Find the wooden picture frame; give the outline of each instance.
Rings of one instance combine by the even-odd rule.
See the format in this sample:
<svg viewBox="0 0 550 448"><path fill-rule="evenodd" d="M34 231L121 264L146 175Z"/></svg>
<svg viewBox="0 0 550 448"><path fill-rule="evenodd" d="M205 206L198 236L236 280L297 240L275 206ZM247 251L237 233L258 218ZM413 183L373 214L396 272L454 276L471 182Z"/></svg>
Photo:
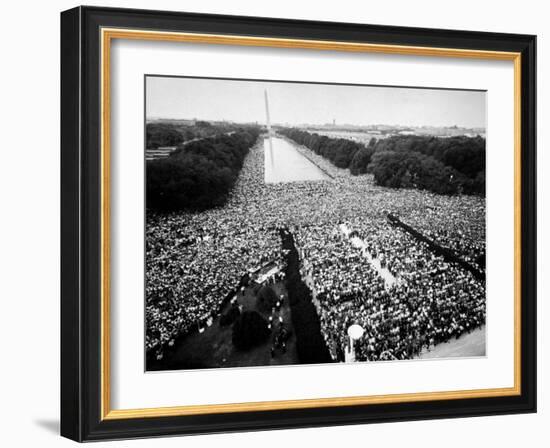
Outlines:
<svg viewBox="0 0 550 448"><path fill-rule="evenodd" d="M536 36L352 24L89 7L79 7L61 13L61 432L63 436L79 441L318 426L536 412L536 93ZM514 387L461 391L227 404L119 410L110 407L110 346L109 342L110 284L109 256L110 248L110 44L115 39L155 40L263 47L288 48L501 60L514 61L515 145L515 382Z"/></svg>

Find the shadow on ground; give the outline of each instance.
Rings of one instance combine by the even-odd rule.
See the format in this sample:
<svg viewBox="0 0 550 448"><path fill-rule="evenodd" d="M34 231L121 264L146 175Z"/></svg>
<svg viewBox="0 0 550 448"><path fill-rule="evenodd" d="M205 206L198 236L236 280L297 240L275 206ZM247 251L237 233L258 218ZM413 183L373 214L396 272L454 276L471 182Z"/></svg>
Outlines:
<svg viewBox="0 0 550 448"><path fill-rule="evenodd" d="M34 419L34 424L39 427L40 427L46 431L55 434L59 434L60 432L60 425L59 420L55 419L36 419L35 421Z"/></svg>

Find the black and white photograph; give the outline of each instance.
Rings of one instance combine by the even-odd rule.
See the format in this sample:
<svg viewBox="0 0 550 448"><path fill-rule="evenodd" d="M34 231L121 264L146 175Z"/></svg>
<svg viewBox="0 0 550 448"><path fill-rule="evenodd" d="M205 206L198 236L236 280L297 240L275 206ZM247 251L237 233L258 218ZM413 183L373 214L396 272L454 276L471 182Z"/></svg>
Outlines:
<svg viewBox="0 0 550 448"><path fill-rule="evenodd" d="M56 396L61 436L78 442L151 438L202 435L240 445L255 434L275 445L319 444L329 446L359 440L387 444L387 424L393 423L392 441L410 446L447 442L456 447L480 444L523 445L541 436L541 347L540 280L546 278L540 262L546 237L536 238L545 216L541 196L546 180L537 125L541 19L527 6L495 9L476 4L450 11L400 1L397 7L292 3L287 12L229 5L182 10L79 6L64 10L57 19L55 49L61 70L56 89L44 89L32 70L10 70L24 82L6 112L40 137L33 163L11 164L10 194L27 189L29 201L16 200L14 224L22 233L6 232L18 255L10 261L23 269L6 304L23 303L25 312L9 312L6 342L17 338L15 372L54 361L56 369L43 369L34 391L22 398L39 419L45 393ZM46 244L57 241L41 232L50 221L57 228L60 275L55 276L62 307L43 306L43 281L28 280L53 269L32 237ZM36 87L60 107L59 128L53 112L32 121L19 93ZM48 218L40 173L47 167L47 178L59 176L60 186L50 196L57 204L57 221ZM46 131L60 143L60 159L44 151ZM40 28L36 48L21 55L46 55L40 44L47 33ZM55 388L44 388L50 373L61 373ZM11 155L30 152L13 141ZM15 417L14 432L30 433ZM49 341L45 327L62 327ZM30 287L33 301L16 299ZM31 168L30 183L17 167ZM455 430L460 417L469 430ZM7 137L26 135L15 128Z"/></svg>
<svg viewBox="0 0 550 448"><path fill-rule="evenodd" d="M485 270L486 224L485 199L486 91L178 77L153 75L145 77L146 246L146 370L169 370L353 362L370 362L486 356L486 291Z"/></svg>

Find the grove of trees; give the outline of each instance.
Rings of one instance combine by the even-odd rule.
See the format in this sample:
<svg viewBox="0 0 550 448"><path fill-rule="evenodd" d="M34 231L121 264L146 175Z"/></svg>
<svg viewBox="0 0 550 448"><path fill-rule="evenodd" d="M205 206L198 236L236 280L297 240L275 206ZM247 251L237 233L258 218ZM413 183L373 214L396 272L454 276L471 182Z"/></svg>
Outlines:
<svg viewBox="0 0 550 448"><path fill-rule="evenodd" d="M329 160L336 166L340 168L353 168L356 174L362 173L364 168L369 164L371 156L373 152L372 145L366 146L361 143L355 142L351 140L338 138L337 139L293 128L285 128L278 131L280 133L300 144L305 146ZM354 160L356 155L359 156Z"/></svg>
<svg viewBox="0 0 550 448"><path fill-rule="evenodd" d="M149 148L154 149L165 146L176 146L183 142L194 138L194 133L190 130L184 130L170 124L160 123L148 123L146 126L146 147Z"/></svg>
<svg viewBox="0 0 550 448"><path fill-rule="evenodd" d="M224 204L232 187L237 179L247 153L258 137L259 129L252 127L229 134L224 134L195 141L182 145L166 158L149 161L146 166L147 176L146 188L147 208L168 211L187 209L192 210L203 210Z"/></svg>
<svg viewBox="0 0 550 448"><path fill-rule="evenodd" d="M192 125L185 121L171 120L164 121L154 121L146 124L146 148L151 149L157 149L158 147L173 146L177 146L183 142L198 138L205 138L237 130L235 125L229 123L219 124L215 124L205 121L198 121Z"/></svg>
<svg viewBox="0 0 550 448"><path fill-rule="evenodd" d="M268 327L268 324L265 318L255 311L245 311L236 319L232 329L232 342L235 347L240 350L248 350L253 347L263 343L268 339L271 333Z"/></svg>
<svg viewBox="0 0 550 448"><path fill-rule="evenodd" d="M339 168L349 168L352 175L373 173L376 184L393 188L417 188L441 194L474 194L485 195L485 162L486 158L485 139L479 136L474 137L460 136L446 138L440 137L407 135L403 136L393 136L378 140L371 138L368 145L340 138L333 138L292 128L287 128L278 131L301 145L305 146L327 159Z"/></svg>
<svg viewBox="0 0 550 448"><path fill-rule="evenodd" d="M259 290L257 294L257 306L259 310L265 313L271 313L272 307L275 307L278 300L277 294L276 293L271 286L267 285L263 285Z"/></svg>

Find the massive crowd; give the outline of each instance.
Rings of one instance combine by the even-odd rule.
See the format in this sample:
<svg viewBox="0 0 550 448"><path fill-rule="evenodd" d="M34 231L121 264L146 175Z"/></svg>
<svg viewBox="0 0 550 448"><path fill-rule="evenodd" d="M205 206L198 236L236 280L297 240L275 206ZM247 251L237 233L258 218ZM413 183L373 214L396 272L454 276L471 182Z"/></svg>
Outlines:
<svg viewBox="0 0 550 448"><path fill-rule="evenodd" d="M297 241L301 247L304 275L311 279L312 287L319 312L325 340L334 359L342 359L344 346L348 343L346 330L352 324L360 324L366 331L365 335L357 344L356 358L360 360L407 359L418 355L422 349L444 341L480 326L485 322L485 289L483 283L474 279L471 273L432 254L425 244L417 241L407 233L381 220L374 230L371 223L356 222L355 227L349 223L352 233L367 235L364 248L355 247L346 235L333 226L329 238L323 238L319 229L303 228L297 231ZM377 258L396 278L395 282L386 282L369 261L365 252L369 252L371 258Z"/></svg>
<svg viewBox="0 0 550 448"><path fill-rule="evenodd" d="M264 182L263 142L262 138L250 151L229 201L222 207L199 213L147 214L146 241L146 290L147 348L162 357L163 347L170 345L179 334L203 323L217 313L223 300L235 290L244 274L268 261L282 264L282 248L277 228L286 227L293 233L302 264L302 273L313 291L321 322L321 330L334 360L340 360L347 341L346 330L353 323L360 323L366 330L365 336L357 343L357 360L410 359L424 348L476 328L485 322L485 285L458 266L434 255L426 246L401 229L393 226L387 220L387 213L396 214L405 222L440 244L453 250L467 261L475 263L479 255L485 252L485 200L472 196L440 196L416 190L392 190L376 186L369 175L353 176L303 147L298 149L333 178L320 181L268 184ZM372 264L373 258L397 280L389 285ZM358 248L340 228L344 223L365 245Z"/></svg>
<svg viewBox="0 0 550 448"><path fill-rule="evenodd" d="M426 200L426 207L422 210L411 210L403 221L440 245L453 251L461 258L481 271L485 271L485 264L482 260L485 255L486 228L485 221L485 198L475 197L468 201L461 201L459 197L449 197L453 205L444 215L438 212L437 206L432 206L430 198Z"/></svg>
<svg viewBox="0 0 550 448"><path fill-rule="evenodd" d="M146 350L155 350L158 357L162 357L162 349L167 344L171 345L179 334L184 333L196 325L200 327L209 319L217 314L225 298L238 288L243 277L251 270L259 268L268 261L281 262L280 240L277 231L257 219L262 207L246 207L246 199L253 191L259 167L249 163L243 171L227 206L200 213L182 213L160 214L148 211L146 230L146 316L147 323Z"/></svg>

